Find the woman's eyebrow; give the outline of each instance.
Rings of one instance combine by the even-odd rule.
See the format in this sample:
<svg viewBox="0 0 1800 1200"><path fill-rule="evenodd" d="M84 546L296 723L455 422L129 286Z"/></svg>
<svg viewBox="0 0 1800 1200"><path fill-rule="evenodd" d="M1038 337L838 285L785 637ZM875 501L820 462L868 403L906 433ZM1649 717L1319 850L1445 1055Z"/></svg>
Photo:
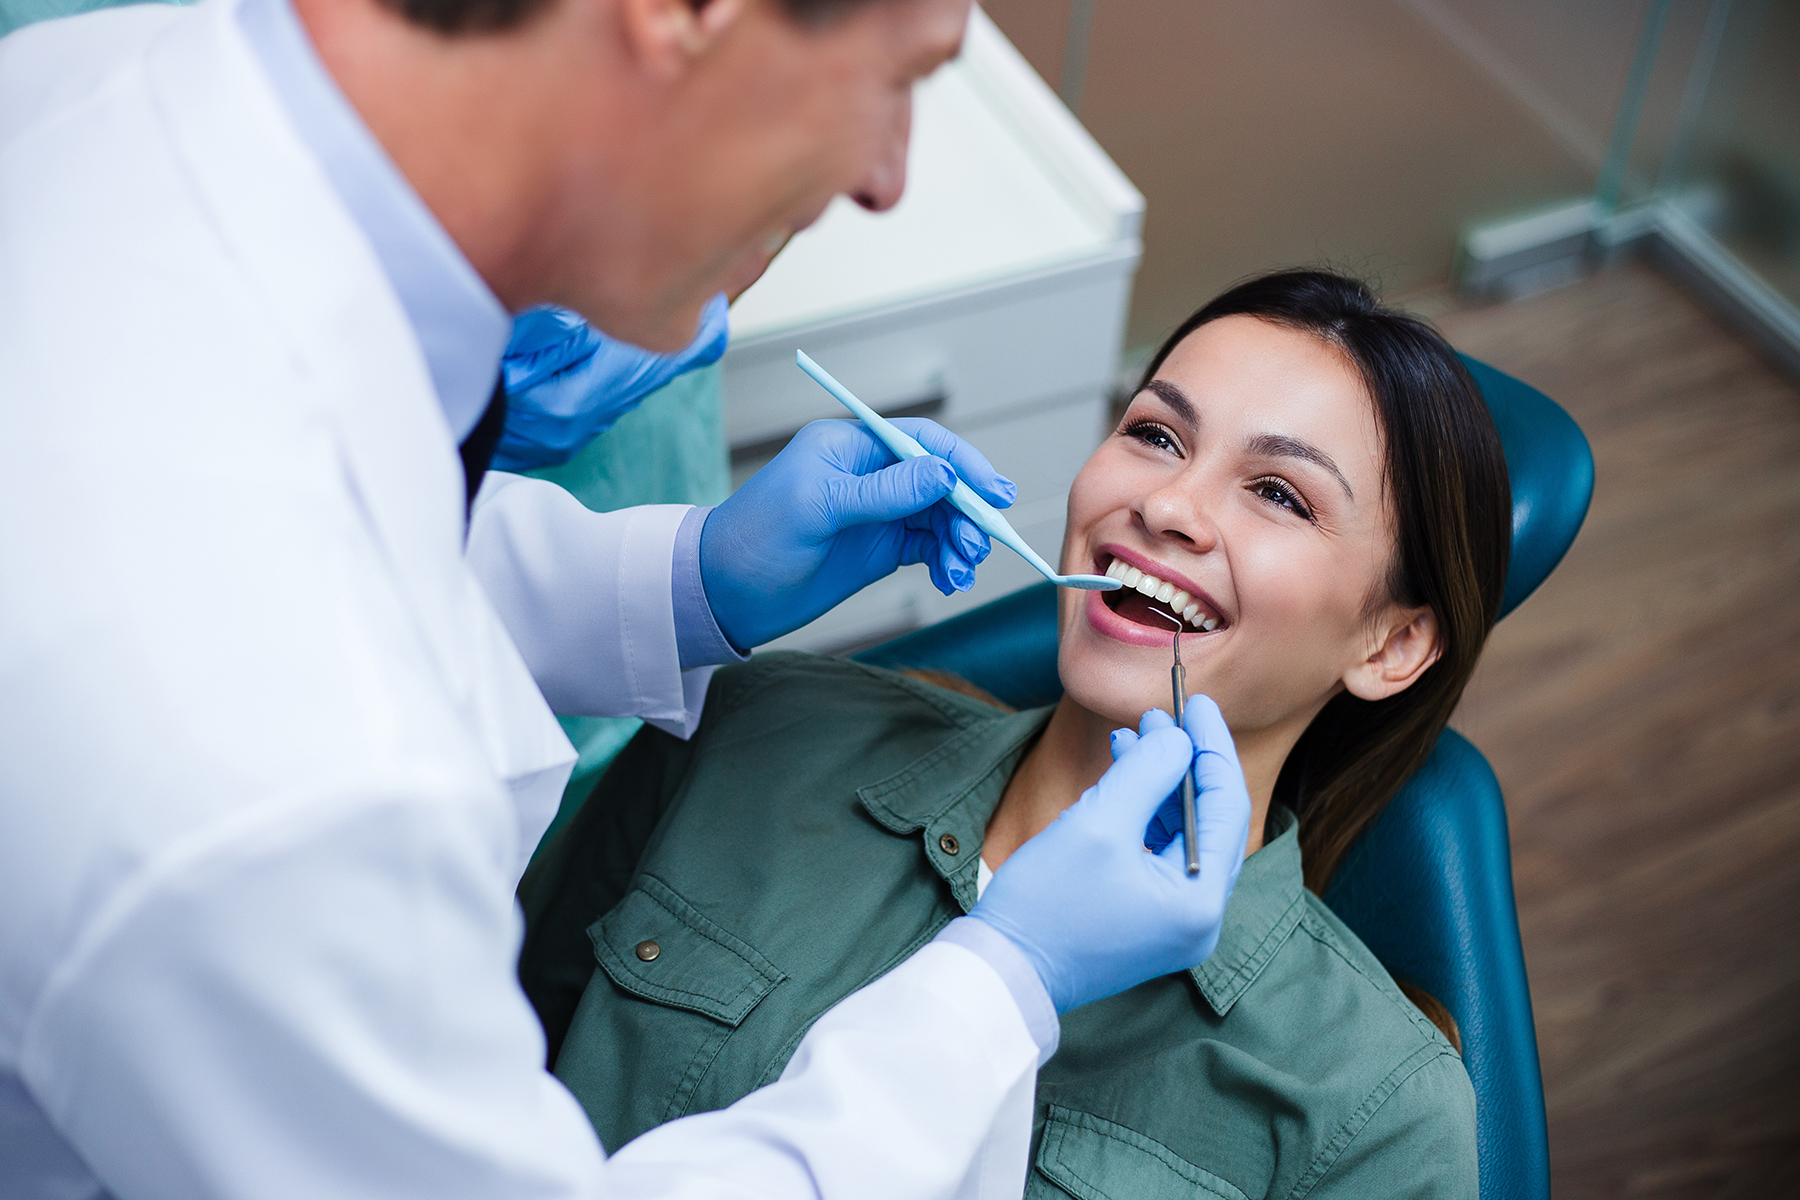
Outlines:
<svg viewBox="0 0 1800 1200"><path fill-rule="evenodd" d="M1144 385L1143 389L1153 392L1181 418L1191 426L1198 427L1199 417L1196 408L1180 387L1172 382L1162 379L1153 379Z"/></svg>
<svg viewBox="0 0 1800 1200"><path fill-rule="evenodd" d="M1346 478L1330 456L1307 442L1283 435L1263 434L1251 438L1247 447L1251 454L1260 456L1297 458L1311 463L1331 473L1350 499L1354 500L1354 492Z"/></svg>

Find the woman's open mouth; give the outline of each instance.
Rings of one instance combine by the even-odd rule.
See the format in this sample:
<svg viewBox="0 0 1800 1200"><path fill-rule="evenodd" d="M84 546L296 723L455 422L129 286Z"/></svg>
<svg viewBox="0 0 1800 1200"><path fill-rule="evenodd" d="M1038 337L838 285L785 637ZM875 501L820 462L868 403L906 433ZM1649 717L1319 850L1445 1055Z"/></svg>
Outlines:
<svg viewBox="0 0 1800 1200"><path fill-rule="evenodd" d="M1175 584L1148 573L1114 556L1104 571L1108 577L1120 579L1125 586L1117 591L1096 594L1109 610L1131 622L1167 633L1178 628L1207 633L1213 632L1225 625L1222 616L1214 611L1205 597L1191 594Z"/></svg>

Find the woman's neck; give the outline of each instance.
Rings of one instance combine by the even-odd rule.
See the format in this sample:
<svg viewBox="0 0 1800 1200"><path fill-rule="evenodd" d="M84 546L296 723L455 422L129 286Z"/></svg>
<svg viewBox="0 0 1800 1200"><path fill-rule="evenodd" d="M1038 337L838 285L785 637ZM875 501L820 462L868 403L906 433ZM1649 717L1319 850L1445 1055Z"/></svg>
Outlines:
<svg viewBox="0 0 1800 1200"><path fill-rule="evenodd" d="M1016 768L988 825L980 857L992 869L996 869L1028 839L1045 828L1097 781L1111 764L1110 734L1118 723L1086 709L1065 695L1056 707L1045 730ZM1253 807L1246 856L1259 850L1274 786L1281 766L1298 735L1271 732L1259 737L1238 739L1238 749Z"/></svg>

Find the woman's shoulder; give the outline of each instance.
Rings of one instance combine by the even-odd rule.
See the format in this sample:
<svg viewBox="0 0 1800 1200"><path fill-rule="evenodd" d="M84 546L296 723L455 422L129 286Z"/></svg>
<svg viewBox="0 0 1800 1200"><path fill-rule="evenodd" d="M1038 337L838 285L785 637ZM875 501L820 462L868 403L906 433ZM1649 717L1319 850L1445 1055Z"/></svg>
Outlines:
<svg viewBox="0 0 1800 1200"><path fill-rule="evenodd" d="M1396 1053L1428 1045L1460 1059L1460 1053L1447 1036L1405 992L1383 964L1321 898L1309 891L1303 893L1304 912L1297 931L1316 946L1327 969L1341 977L1345 985L1363 997L1370 1021L1385 1028Z"/></svg>
<svg viewBox="0 0 1800 1200"><path fill-rule="evenodd" d="M1367 1194L1475 1195L1477 1183L1474 1092L1460 1053L1445 1034L1405 993L1381 962L1319 897L1305 890L1296 927L1282 955L1290 960L1268 983L1283 988L1285 1004L1308 1010L1313 1034L1295 1048L1295 1067L1324 1083L1333 1099L1328 1136L1317 1146L1293 1191L1314 1195L1349 1196Z"/></svg>

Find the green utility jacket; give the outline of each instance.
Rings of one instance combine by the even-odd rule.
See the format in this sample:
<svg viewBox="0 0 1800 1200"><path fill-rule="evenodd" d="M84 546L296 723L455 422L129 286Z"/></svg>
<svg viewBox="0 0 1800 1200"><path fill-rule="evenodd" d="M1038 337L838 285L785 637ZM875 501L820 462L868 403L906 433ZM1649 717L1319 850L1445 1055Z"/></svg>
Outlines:
<svg viewBox="0 0 1800 1200"><path fill-rule="evenodd" d="M648 727L633 741L521 885L528 927L520 975L547 1028L553 1068L584 1105L609 1148L680 1115L723 1107L778 1076L811 1023L842 998L898 964L974 904L983 833L1014 767L1048 719L1048 709L1013 714L890 672L806 655L772 654L716 673L698 733L686 744ZM1295 819L1277 811L1267 844L1244 864L1214 955L1202 965L1066 1014L1059 1049L1040 1074L1028 1196L1155 1200L1162 1197L1475 1197L1477 1190L1474 1096L1460 1057L1351 932L1302 885Z"/></svg>

